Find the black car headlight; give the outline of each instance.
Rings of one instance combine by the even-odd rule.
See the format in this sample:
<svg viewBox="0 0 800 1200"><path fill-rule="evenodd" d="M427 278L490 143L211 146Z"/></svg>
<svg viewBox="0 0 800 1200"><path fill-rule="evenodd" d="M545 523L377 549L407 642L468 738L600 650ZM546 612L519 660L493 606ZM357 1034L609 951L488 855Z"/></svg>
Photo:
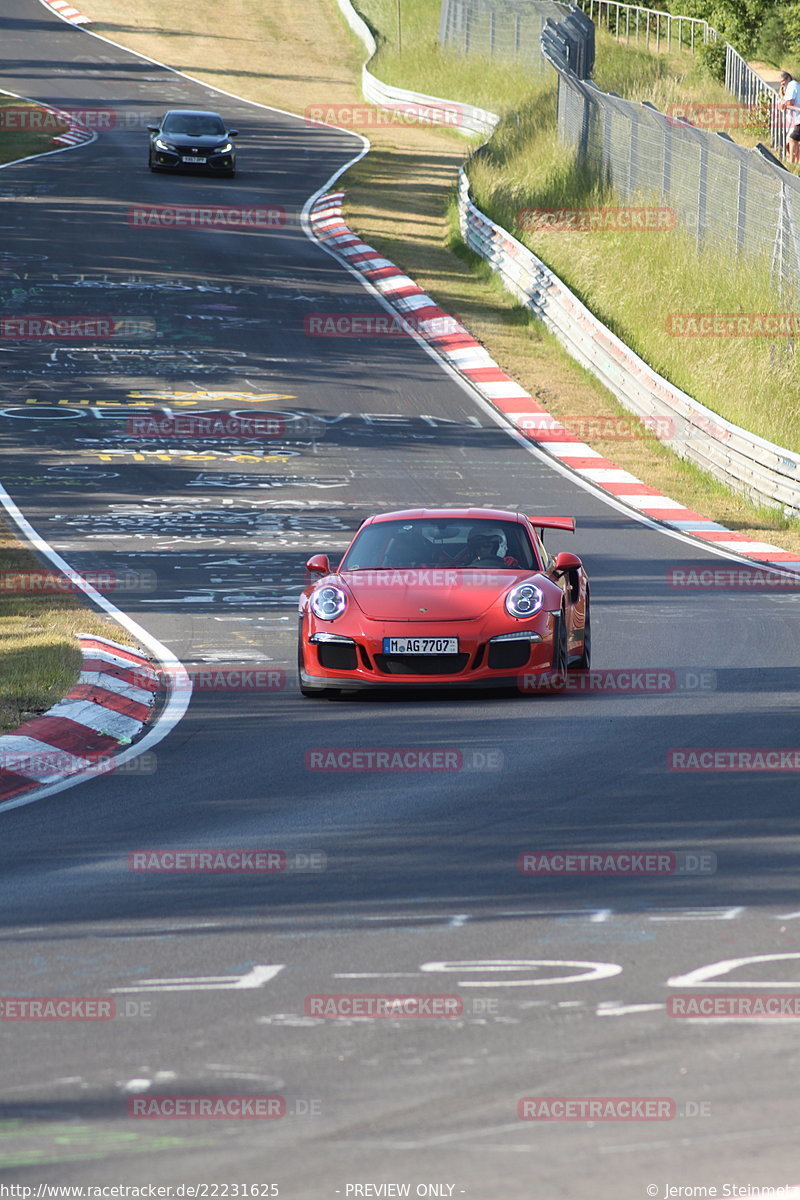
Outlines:
<svg viewBox="0 0 800 1200"><path fill-rule="evenodd" d="M327 621L333 621L345 611L347 604L347 595L341 588L331 585L326 585L316 590L310 597L309 605L313 614L319 619Z"/></svg>
<svg viewBox="0 0 800 1200"><path fill-rule="evenodd" d="M175 147L159 137L155 139L154 145L159 150L177 154Z"/></svg>
<svg viewBox="0 0 800 1200"><path fill-rule="evenodd" d="M524 583L516 586L507 594L505 601L506 611L515 618L522 619L536 615L543 608L544 599L542 590L533 583Z"/></svg>
<svg viewBox="0 0 800 1200"><path fill-rule="evenodd" d="M225 154L233 151L234 147L231 142L227 142L219 146L214 149L213 153Z"/></svg>

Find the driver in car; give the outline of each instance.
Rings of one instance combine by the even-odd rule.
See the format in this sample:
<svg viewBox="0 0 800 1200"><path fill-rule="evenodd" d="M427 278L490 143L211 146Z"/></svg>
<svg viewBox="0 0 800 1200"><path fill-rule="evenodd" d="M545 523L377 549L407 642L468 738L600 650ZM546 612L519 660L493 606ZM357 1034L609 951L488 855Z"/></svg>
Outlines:
<svg viewBox="0 0 800 1200"><path fill-rule="evenodd" d="M481 566L499 566L519 568L520 564L516 558L507 554L507 541L503 530L496 527L475 526L468 537L466 547L456 556L455 564L470 567Z"/></svg>

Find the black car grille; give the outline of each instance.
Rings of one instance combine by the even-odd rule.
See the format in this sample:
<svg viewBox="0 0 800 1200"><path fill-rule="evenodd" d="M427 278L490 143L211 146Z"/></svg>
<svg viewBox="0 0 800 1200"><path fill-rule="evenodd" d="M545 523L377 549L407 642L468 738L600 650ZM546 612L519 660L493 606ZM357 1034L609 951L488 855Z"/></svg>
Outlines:
<svg viewBox="0 0 800 1200"><path fill-rule="evenodd" d="M378 671L391 675L441 675L456 674L464 670L469 659L469 653L457 653L455 654L427 655L395 655L375 654L375 661Z"/></svg>
<svg viewBox="0 0 800 1200"><path fill-rule="evenodd" d="M346 670L351 671L356 670L358 666L356 645L343 643L319 643L317 647L320 664L323 668L333 670Z"/></svg>
<svg viewBox="0 0 800 1200"><path fill-rule="evenodd" d="M494 670L522 668L529 662L531 643L526 640L515 640L507 642L489 643L488 667Z"/></svg>

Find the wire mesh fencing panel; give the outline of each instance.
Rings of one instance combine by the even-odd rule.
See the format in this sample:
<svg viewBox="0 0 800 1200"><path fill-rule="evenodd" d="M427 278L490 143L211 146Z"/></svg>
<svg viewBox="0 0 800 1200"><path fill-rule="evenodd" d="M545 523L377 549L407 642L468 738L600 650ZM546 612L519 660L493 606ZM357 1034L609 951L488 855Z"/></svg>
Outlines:
<svg viewBox="0 0 800 1200"><path fill-rule="evenodd" d="M677 226L691 233L701 247L713 243L732 257L738 251L768 262L783 295L795 295L800 277L800 179L788 173L764 146L745 148L732 141L729 135L695 127L679 117L668 116L646 103L632 102L602 91L589 81L578 79L565 61L557 29L544 29L543 51L559 74L558 125L560 139L575 148L580 158L625 199L655 195L674 211Z"/></svg>
<svg viewBox="0 0 800 1200"><path fill-rule="evenodd" d="M524 61L535 74L544 78L549 72L549 68L541 53L540 41L547 19L563 22L576 12L572 5L552 0L442 0L439 31L440 46L465 54L474 53ZM593 35L591 41L591 61L575 61L575 52L571 55L573 68L582 78L590 73L593 65ZM581 40L585 41L589 35L583 34Z"/></svg>
<svg viewBox="0 0 800 1200"><path fill-rule="evenodd" d="M537 73L554 67L558 74L558 130L561 140L575 147L580 159L628 201L642 196L657 197L675 213L676 225L693 235L699 247L714 243L731 256L740 252L769 263L782 295L795 295L800 274L800 179L785 171L767 147L742 148L725 133L706 128L691 104L668 115L649 105L600 91L582 68L593 55L593 25L577 6L541 0L441 0L440 42L458 51L524 58ZM785 137L785 115L777 108L778 95L727 45L728 81L736 99L728 118L744 124L759 107L765 136L778 149ZM713 41L714 30L695 28L695 37ZM601 8L601 0L580 0L583 7ZM617 0L602 0L606 12ZM616 4L618 9L635 11L635 6Z"/></svg>

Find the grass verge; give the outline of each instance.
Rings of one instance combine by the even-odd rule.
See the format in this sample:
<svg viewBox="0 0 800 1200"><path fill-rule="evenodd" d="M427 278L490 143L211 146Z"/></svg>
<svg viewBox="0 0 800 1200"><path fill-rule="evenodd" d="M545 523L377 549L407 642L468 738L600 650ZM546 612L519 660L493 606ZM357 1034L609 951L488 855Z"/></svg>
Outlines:
<svg viewBox="0 0 800 1200"><path fill-rule="evenodd" d="M76 682L81 666L81 652L75 635L82 632L94 633L128 644L134 644L126 632L81 604L74 596L21 594L6 590L10 586L20 586L11 577L23 572L44 572L42 564L14 535L4 518L0 516L0 734L13 730L30 717L44 711L61 698Z"/></svg>
<svg viewBox="0 0 800 1200"><path fill-rule="evenodd" d="M453 185L465 144L454 133L430 128L396 125L368 129L373 149L346 177L348 218L361 235L399 264L446 309L459 315L496 360L563 422L623 430L629 425L630 435L589 437L596 449L670 496L741 533L800 551L800 523L787 523L777 511L757 508L727 490L646 435L591 375L579 368L524 310L502 291L486 265L465 251L451 226ZM257 0L201 0L189 7L181 0L91 0L95 31L210 83L263 103L301 113L307 105L351 105L361 100L357 82L364 52L342 21L334 0L272 0L268 10ZM392 47L395 0L359 0L359 8L378 33L381 46L375 72L389 82L500 108L485 90L467 93L449 85L449 72L464 63L457 55L446 68L435 45L436 5L427 0L403 0L403 56ZM507 95L508 111L536 98L529 79L526 94ZM707 84L698 84L698 92L680 99L710 100ZM665 67L658 61L648 66L654 88ZM426 53L436 74L420 78ZM685 68L688 80L696 68L693 63ZM484 90L489 73L482 69Z"/></svg>
<svg viewBox="0 0 800 1200"><path fill-rule="evenodd" d="M472 162L469 171L474 198L481 209L527 244L621 339L676 386L727 419L794 452L800 452L800 379L794 338L787 336L685 336L692 327L685 314L770 314L793 311L792 299L778 296L770 279L770 262L731 256L730 249L710 244L701 252L690 235L677 230L631 231L525 228L540 221L536 213L562 209L609 208L625 203L597 175L583 168L569 148L558 141L555 125L555 92L541 91L519 112L519 122L505 118L489 145ZM659 198L641 195L637 203L659 205Z"/></svg>
<svg viewBox="0 0 800 1200"><path fill-rule="evenodd" d="M34 114L44 111L39 106L13 97L0 95L0 164L10 163L22 158L51 151L58 148L51 140L58 129L47 132L37 132L32 129L33 117L28 117L27 113Z"/></svg>

